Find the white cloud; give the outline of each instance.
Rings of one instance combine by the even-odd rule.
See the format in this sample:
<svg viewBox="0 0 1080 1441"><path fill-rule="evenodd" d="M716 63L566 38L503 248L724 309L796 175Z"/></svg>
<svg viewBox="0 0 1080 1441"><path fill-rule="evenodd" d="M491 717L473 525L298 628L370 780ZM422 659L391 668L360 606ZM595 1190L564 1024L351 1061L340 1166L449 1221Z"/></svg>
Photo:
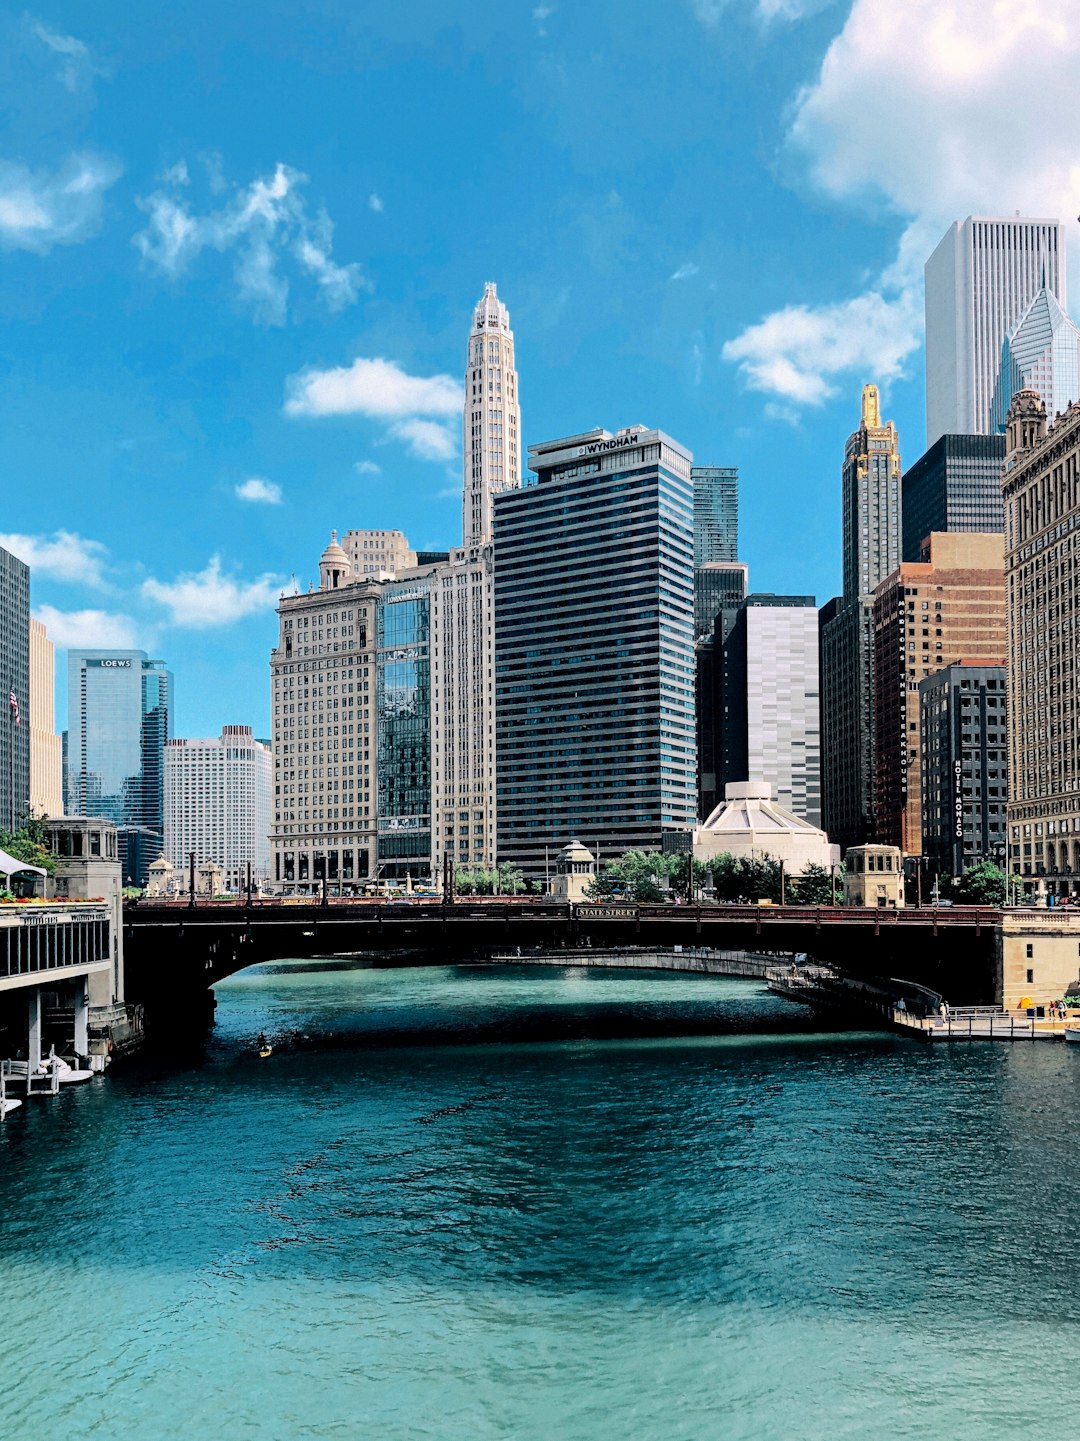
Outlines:
<svg viewBox="0 0 1080 1441"><path fill-rule="evenodd" d="M365 459L355 463L354 468L355 472L359 475L371 475L373 476L382 474L382 467L375 462L369 459Z"/></svg>
<svg viewBox="0 0 1080 1441"><path fill-rule="evenodd" d="M274 505L280 505L282 501L282 489L280 485L260 477L251 477L234 487L236 496L244 501Z"/></svg>
<svg viewBox="0 0 1080 1441"><path fill-rule="evenodd" d="M94 609L71 612L63 612L49 605L35 607L33 614L46 628L49 637L59 649L107 648L126 649L138 648L135 622L127 616Z"/></svg>
<svg viewBox="0 0 1080 1441"><path fill-rule="evenodd" d="M285 413L294 416L323 416L339 414L357 414L390 419L402 419L417 416L445 416L460 413L463 397L460 383L446 374L429 377L412 377L391 361L380 358L358 358L348 367L340 367L324 371L308 370L288 379Z"/></svg>
<svg viewBox="0 0 1080 1441"><path fill-rule="evenodd" d="M895 259L859 296L820 307L786 306L726 345L724 356L739 363L749 385L803 403L817 403L832 393L834 377L850 372L853 379L888 379L897 374L921 337L922 265L951 222L971 214L1021 214L1062 219L1077 259L1072 221L1080 190L1080 110L1075 103L1076 76L1080 67L1080 37L1075 0L1064 6L1057 0L919 0L855 0L842 30L831 44L816 78L795 97L788 139L790 152L807 166L811 182L829 197L876 216L892 213L904 224ZM1023 103L1003 103L1003 96L1023 96Z"/></svg>
<svg viewBox="0 0 1080 1441"><path fill-rule="evenodd" d="M764 22L775 20L797 21L827 8L835 0L756 0L755 10L758 19ZM691 0L691 7L696 18L709 29L718 27L725 12L729 9L730 0Z"/></svg>
<svg viewBox="0 0 1080 1441"><path fill-rule="evenodd" d="M42 22L27 16L32 34L57 56L61 57L60 75L65 86L70 92L75 92L84 80L88 81L96 75L107 79L107 73L96 64L88 46L76 37L61 34L51 29Z"/></svg>
<svg viewBox="0 0 1080 1441"><path fill-rule="evenodd" d="M132 238L148 264L173 279L187 273L204 251L231 252L240 299L252 308L257 318L267 324L285 324L290 284L282 266L289 259L314 279L328 307L335 312L354 302L367 284L358 264L339 265L331 259L333 224L323 208L311 213L300 191L308 177L284 164L278 164L272 176L256 178L249 186L236 188L221 206L199 216L178 189L190 183L186 165L181 161L164 174L162 187L137 202L148 217L147 227Z"/></svg>
<svg viewBox="0 0 1080 1441"><path fill-rule="evenodd" d="M376 213L382 213L384 209L384 203L382 199L378 194L373 192L368 196L368 205L371 210Z"/></svg>
<svg viewBox="0 0 1080 1441"><path fill-rule="evenodd" d="M539 4L532 10L532 17L537 29L537 34L541 37L547 37L546 21L556 13L557 5Z"/></svg>
<svg viewBox="0 0 1080 1441"><path fill-rule="evenodd" d="M413 454L422 459L441 461L452 459L456 450L455 433L448 425L426 419L415 418L395 423L391 428L394 435L408 444Z"/></svg>
<svg viewBox="0 0 1080 1441"><path fill-rule="evenodd" d="M284 583L282 578L267 574L249 582L243 582L222 573L220 556L213 556L203 572L180 575L173 583L151 578L142 583L141 591L144 598L163 607L168 613L169 624L194 629L206 629L224 626L258 611L273 612Z"/></svg>
<svg viewBox="0 0 1080 1441"><path fill-rule="evenodd" d="M33 535L14 533L0 534L0 547L15 555L30 567L33 577L47 577L77 582L93 588L102 588L105 583L103 569L107 551L103 544L60 529L51 535Z"/></svg>
<svg viewBox="0 0 1080 1441"><path fill-rule="evenodd" d="M89 155L73 155L55 173L35 172L14 162L0 161L0 249L23 249L43 254L55 245L80 243L100 228L104 193L120 175L120 166L110 159Z"/></svg>
<svg viewBox="0 0 1080 1441"><path fill-rule="evenodd" d="M698 265L692 262L686 262L677 268L670 277L670 281L681 281L695 276L699 271Z"/></svg>

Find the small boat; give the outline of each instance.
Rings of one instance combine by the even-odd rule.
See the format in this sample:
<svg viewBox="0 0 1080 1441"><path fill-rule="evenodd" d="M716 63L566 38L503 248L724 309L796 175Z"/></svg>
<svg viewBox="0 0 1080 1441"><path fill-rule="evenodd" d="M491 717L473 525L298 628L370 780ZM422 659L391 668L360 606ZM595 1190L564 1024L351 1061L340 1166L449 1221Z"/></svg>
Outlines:
<svg viewBox="0 0 1080 1441"><path fill-rule="evenodd" d="M1071 1025L1065 1027L1063 1032L1065 1041L1068 1042L1080 1044L1080 1025Z"/></svg>
<svg viewBox="0 0 1080 1441"><path fill-rule="evenodd" d="M272 1054L272 1046L267 1045L260 1048L257 1054L260 1058L264 1059L269 1058Z"/></svg>
<svg viewBox="0 0 1080 1441"><path fill-rule="evenodd" d="M40 1074L45 1075L54 1074L59 1085L81 1084L93 1079L95 1073L91 1070L74 1068L54 1051L50 1051L50 1055L41 1061Z"/></svg>
<svg viewBox="0 0 1080 1441"><path fill-rule="evenodd" d="M256 1041L256 1051L259 1058L264 1059L269 1058L272 1054L273 1048L261 1031Z"/></svg>

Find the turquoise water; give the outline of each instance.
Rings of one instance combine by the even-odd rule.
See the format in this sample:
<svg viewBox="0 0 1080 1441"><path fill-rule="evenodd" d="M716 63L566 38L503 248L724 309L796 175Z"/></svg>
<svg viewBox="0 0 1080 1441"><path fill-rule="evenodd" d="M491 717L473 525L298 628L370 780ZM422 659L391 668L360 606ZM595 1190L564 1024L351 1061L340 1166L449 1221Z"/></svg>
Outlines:
<svg viewBox="0 0 1080 1441"><path fill-rule="evenodd" d="M826 1034L752 982L606 972L295 968L252 970L219 989L218 1025L200 1056L127 1070L16 1113L0 1126L0 1293L3 1309L0 1437L214 1438L377 1438L739 1441L862 1438L1071 1438L1078 1432L1068 1398L1080 1358L1080 1056L1050 1044L926 1046L867 1034ZM261 1027L279 1043L269 1062L252 1057L249 1043Z"/></svg>

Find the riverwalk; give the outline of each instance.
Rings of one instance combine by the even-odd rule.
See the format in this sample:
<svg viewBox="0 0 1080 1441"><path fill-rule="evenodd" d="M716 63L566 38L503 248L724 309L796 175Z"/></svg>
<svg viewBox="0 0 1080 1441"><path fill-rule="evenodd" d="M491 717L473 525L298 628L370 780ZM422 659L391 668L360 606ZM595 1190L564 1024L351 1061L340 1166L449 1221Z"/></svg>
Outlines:
<svg viewBox="0 0 1080 1441"><path fill-rule="evenodd" d="M1009 1012L987 1007L959 1007L950 1009L943 1015L919 1016L893 1008L892 1023L899 1030L929 1041L942 1040L989 1040L1008 1041L1063 1040L1065 1029L1080 1026L1080 1009L1051 1016L1041 1007Z"/></svg>

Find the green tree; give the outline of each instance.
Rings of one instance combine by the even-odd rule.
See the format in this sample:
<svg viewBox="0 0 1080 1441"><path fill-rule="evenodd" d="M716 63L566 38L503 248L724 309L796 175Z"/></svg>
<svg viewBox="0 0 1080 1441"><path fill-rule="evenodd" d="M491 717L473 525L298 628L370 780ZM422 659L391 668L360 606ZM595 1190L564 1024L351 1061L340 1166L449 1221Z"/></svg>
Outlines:
<svg viewBox="0 0 1080 1441"><path fill-rule="evenodd" d="M998 866L989 861L983 861L967 869L953 887L954 898L961 903L981 905L1004 906L1006 901L1007 878Z"/></svg>
<svg viewBox="0 0 1080 1441"><path fill-rule="evenodd" d="M0 848L15 859L44 869L50 875L56 874L57 862L48 845L48 832L45 817L37 818L31 816L23 819L23 825L15 830L0 829Z"/></svg>
<svg viewBox="0 0 1080 1441"><path fill-rule="evenodd" d="M789 894L795 903L803 905L830 905L833 900L833 883L831 871L815 863L809 863L801 874L791 880L789 887ZM837 900L842 898L843 877L841 872L837 874L836 889Z"/></svg>
<svg viewBox="0 0 1080 1441"><path fill-rule="evenodd" d="M670 874L669 861L680 858L665 857L661 853L632 849L607 864L603 872L587 885L585 891L590 899L605 900L619 897L645 904L657 903L667 899L668 895L662 884Z"/></svg>
<svg viewBox="0 0 1080 1441"><path fill-rule="evenodd" d="M779 903L781 886L779 863L768 856L762 858L736 857L727 852L714 858L711 866L714 886L718 900L737 903L752 903L764 899Z"/></svg>
<svg viewBox="0 0 1080 1441"><path fill-rule="evenodd" d="M504 862L498 865L495 873L497 894L515 896L525 891L526 886L522 871L518 866L508 862Z"/></svg>

